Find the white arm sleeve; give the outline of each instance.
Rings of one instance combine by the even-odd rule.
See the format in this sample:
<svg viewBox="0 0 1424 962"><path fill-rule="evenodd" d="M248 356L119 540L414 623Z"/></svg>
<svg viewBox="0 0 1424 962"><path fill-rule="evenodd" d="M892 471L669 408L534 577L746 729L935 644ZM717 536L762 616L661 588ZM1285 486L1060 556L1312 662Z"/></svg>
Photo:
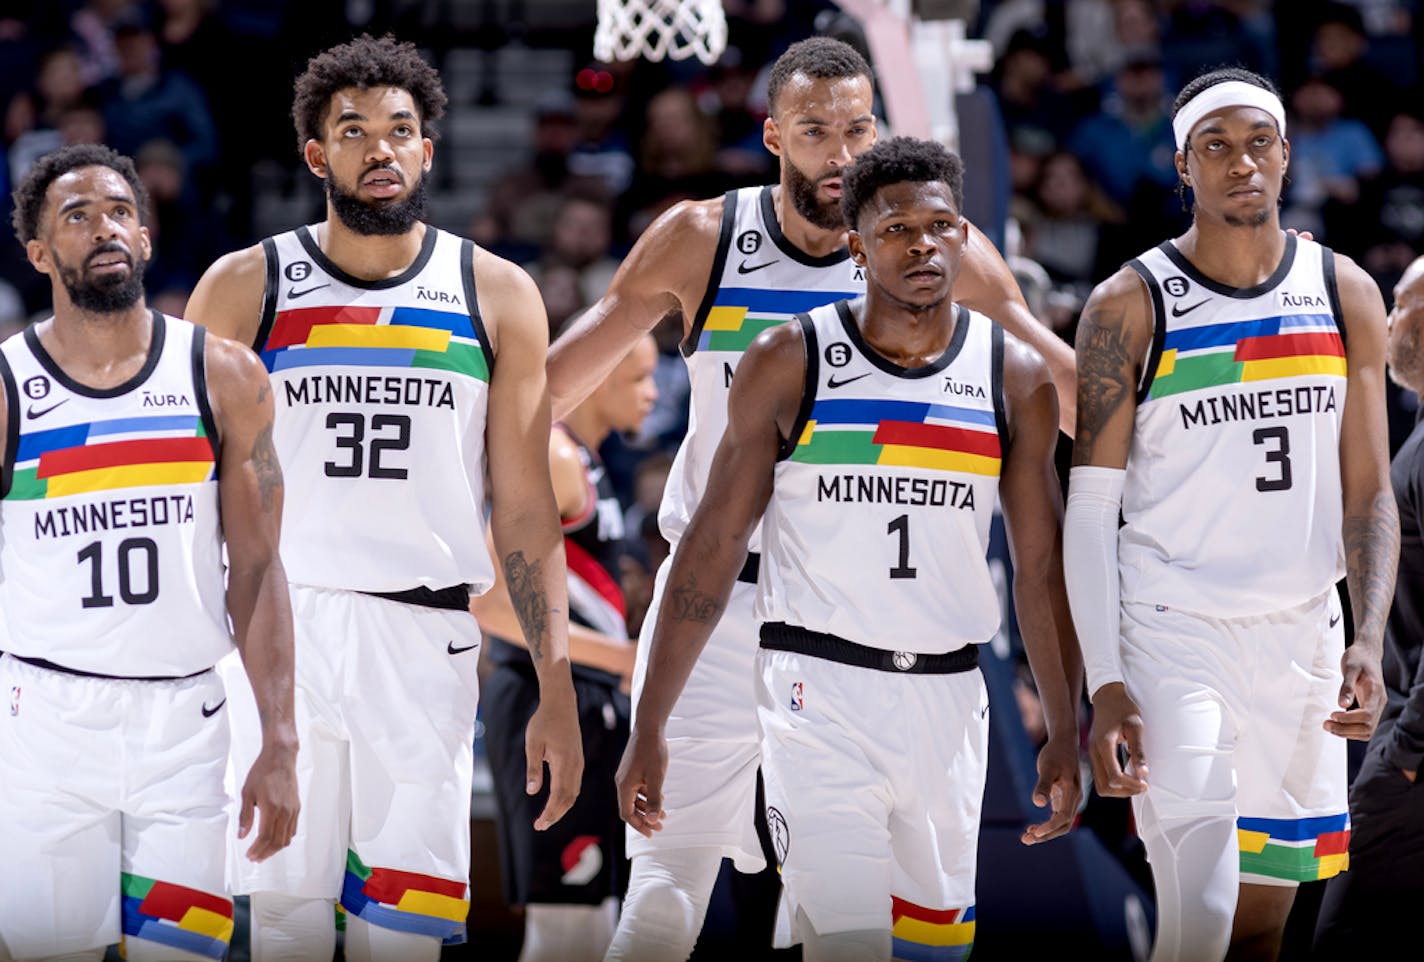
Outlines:
<svg viewBox="0 0 1424 962"><path fill-rule="evenodd" d="M1119 657L1120 591L1118 560L1118 538L1119 516L1125 482L1125 470L1091 466L1072 467L1064 524L1064 572L1072 618L1084 659L1089 698L1105 685L1123 680Z"/></svg>

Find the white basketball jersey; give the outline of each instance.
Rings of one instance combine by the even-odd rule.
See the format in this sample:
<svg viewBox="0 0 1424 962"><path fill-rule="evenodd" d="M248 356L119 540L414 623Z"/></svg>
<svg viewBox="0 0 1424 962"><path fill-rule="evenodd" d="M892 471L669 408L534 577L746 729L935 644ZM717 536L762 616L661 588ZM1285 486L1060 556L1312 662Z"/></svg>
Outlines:
<svg viewBox="0 0 1424 962"><path fill-rule="evenodd" d="M286 482L281 554L291 583L381 593L469 584L477 594L492 584L493 572L484 537L486 485L485 430L489 379L494 360L479 313L472 271L473 243L429 226L418 258L400 276L369 282L347 274L323 255L310 228L304 227L264 240L268 277L262 325L255 346L271 374L277 410L274 435Z"/></svg>
<svg viewBox="0 0 1424 962"><path fill-rule="evenodd" d="M232 648L227 622L217 491L218 435L207 392L202 329L154 311L149 355L141 370L124 384L103 390L87 387L67 376L41 344L34 327L0 344L0 375L5 393L8 427L0 486L0 605L6 613L8 652L79 671L122 677L179 677L208 669Z"/></svg>
<svg viewBox="0 0 1424 962"><path fill-rule="evenodd" d="M806 377L801 415L776 467L773 492L763 518L761 570L756 603L756 618L833 634L862 645L897 651L938 654L988 640L998 631L1000 608L986 558L1007 429L1002 389L1003 331L986 317L959 306L951 342L936 363L912 369L901 368L867 347L846 302L837 302L800 317L806 349Z"/></svg>
<svg viewBox="0 0 1424 962"><path fill-rule="evenodd" d="M713 458L727 426L727 403L732 379L741 356L759 333L816 307L864 293L864 270L855 266L844 248L822 258L812 257L793 245L784 235L775 216L772 186L744 188L726 194L720 238L707 291L681 350L689 370L691 388L689 428L671 468L659 514L660 530L673 546L679 541L705 490ZM759 551L759 533L753 533L749 550Z"/></svg>
<svg viewBox="0 0 1424 962"><path fill-rule="evenodd" d="M1283 259L1272 277L1252 289L1228 288L1203 275L1168 241L1130 263L1148 286L1154 307L1155 336L1139 390L1134 435L1127 467L1119 557L1123 600L1176 607L1219 617L1250 616L1292 607L1324 592L1344 574L1339 434L1346 397L1345 329L1336 286L1332 251L1288 234Z"/></svg>

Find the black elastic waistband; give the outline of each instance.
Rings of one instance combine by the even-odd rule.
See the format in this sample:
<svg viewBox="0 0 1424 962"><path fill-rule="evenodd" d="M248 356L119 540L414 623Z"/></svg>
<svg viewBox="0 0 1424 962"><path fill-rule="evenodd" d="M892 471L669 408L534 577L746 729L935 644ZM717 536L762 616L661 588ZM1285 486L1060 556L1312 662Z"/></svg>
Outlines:
<svg viewBox="0 0 1424 962"><path fill-rule="evenodd" d="M756 552L749 552L742 568L738 575L737 580L755 586L758 582L760 563L760 554Z"/></svg>
<svg viewBox="0 0 1424 962"><path fill-rule="evenodd" d="M861 645L837 636L779 622L763 623L760 630L760 645L764 649L793 652L844 664L882 671L916 674L947 674L964 672L976 668L978 663L978 646L971 644L952 652L932 654L893 651Z"/></svg>
<svg viewBox="0 0 1424 962"><path fill-rule="evenodd" d="M376 592L370 591L361 593L401 603L446 610L468 611L470 601L470 587L467 583L448 587L436 589L421 587L394 592Z"/></svg>
<svg viewBox="0 0 1424 962"><path fill-rule="evenodd" d="M189 674L173 676L126 676L97 673L70 668L44 659L20 656L10 653L10 657L29 665L75 676L111 680L156 682L179 681L197 677L212 670L211 666Z"/></svg>

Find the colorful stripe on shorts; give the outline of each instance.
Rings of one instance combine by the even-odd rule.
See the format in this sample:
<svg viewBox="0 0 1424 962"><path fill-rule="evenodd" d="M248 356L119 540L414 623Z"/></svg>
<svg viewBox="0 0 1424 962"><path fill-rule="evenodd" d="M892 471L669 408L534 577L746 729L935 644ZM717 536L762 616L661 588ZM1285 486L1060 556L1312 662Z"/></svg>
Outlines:
<svg viewBox="0 0 1424 962"><path fill-rule="evenodd" d="M796 315L839 300L857 297L856 293L835 291L775 290L752 288L723 287L718 289L715 301L704 321L697 343L697 351L744 352L759 334L791 319Z"/></svg>
<svg viewBox="0 0 1424 962"><path fill-rule="evenodd" d="M285 310L278 313L260 355L270 372L313 366L346 367L375 367L446 370L488 382L490 373L483 346L469 314L412 307L374 307L332 306Z"/></svg>
<svg viewBox="0 0 1424 962"><path fill-rule="evenodd" d="M817 400L790 460L798 462L829 465L871 464L914 467L996 477L1000 474L1001 447L994 411L948 405L875 398L835 398Z"/></svg>
<svg viewBox="0 0 1424 962"><path fill-rule="evenodd" d="M122 872L121 881L122 903L122 930L125 938L137 938L219 960L226 959L234 925L232 902L224 897L158 880Z"/></svg>
<svg viewBox="0 0 1424 962"><path fill-rule="evenodd" d="M7 498L15 500L54 498L131 487L202 483L216 477L215 451L199 415L154 415L89 422L24 434L18 441L12 486Z"/></svg>
<svg viewBox="0 0 1424 962"><path fill-rule="evenodd" d="M1327 879L1347 869L1349 861L1348 848L1350 832L1348 813L1330 816L1295 819L1238 818L1238 838L1242 873L1299 882Z"/></svg>
<svg viewBox="0 0 1424 962"><path fill-rule="evenodd" d="M963 908L937 910L918 905L892 896L893 940L893 959L897 962L961 962L969 957L975 934L975 911L973 905Z"/></svg>
<svg viewBox="0 0 1424 962"><path fill-rule="evenodd" d="M465 882L385 868L368 868L354 852L349 850L341 903L346 912L370 924L394 930L432 936L447 944L463 943L466 936L466 919L469 911L468 886Z"/></svg>

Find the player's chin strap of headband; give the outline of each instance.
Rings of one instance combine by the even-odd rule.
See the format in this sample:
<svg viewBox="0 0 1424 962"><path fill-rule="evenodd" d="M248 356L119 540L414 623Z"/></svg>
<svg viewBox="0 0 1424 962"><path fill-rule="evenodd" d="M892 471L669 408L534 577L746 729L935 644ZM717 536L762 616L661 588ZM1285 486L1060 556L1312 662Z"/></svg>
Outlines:
<svg viewBox="0 0 1424 962"><path fill-rule="evenodd" d="M1173 118L1173 131L1177 148L1185 153L1188 138L1195 125L1206 116L1229 107L1251 107L1258 108L1269 114L1276 122L1282 139L1286 134L1285 111L1281 100L1267 89L1241 81L1227 81L1205 89L1182 107Z"/></svg>

